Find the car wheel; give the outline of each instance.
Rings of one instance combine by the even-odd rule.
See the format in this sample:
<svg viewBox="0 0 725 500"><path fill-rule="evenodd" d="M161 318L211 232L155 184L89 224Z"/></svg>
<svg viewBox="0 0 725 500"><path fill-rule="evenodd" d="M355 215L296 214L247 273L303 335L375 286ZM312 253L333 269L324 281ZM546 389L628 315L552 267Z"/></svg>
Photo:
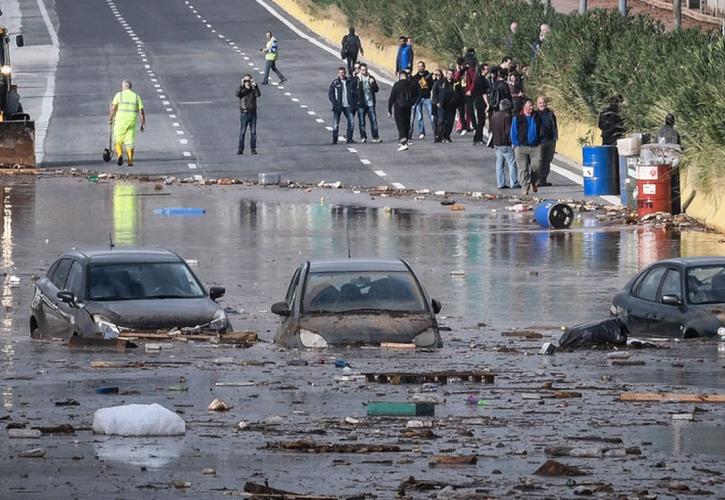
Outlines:
<svg viewBox="0 0 725 500"><path fill-rule="evenodd" d="M699 333L697 331L690 329L689 329L684 332L682 339L691 339L700 337Z"/></svg>
<svg viewBox="0 0 725 500"><path fill-rule="evenodd" d="M37 325L33 325L31 328L30 334L31 338L39 338L40 336L40 331Z"/></svg>

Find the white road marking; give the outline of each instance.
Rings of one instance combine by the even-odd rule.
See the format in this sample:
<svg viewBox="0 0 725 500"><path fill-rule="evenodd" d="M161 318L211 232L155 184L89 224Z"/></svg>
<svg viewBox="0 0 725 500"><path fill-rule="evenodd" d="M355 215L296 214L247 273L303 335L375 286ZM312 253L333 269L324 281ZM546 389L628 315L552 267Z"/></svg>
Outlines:
<svg viewBox="0 0 725 500"><path fill-rule="evenodd" d="M291 93L289 92L285 92L284 95L289 97L290 95L291 97Z"/></svg>
<svg viewBox="0 0 725 500"><path fill-rule="evenodd" d="M308 113L307 111L308 115L313 116L317 114L313 111L308 111Z"/></svg>
<svg viewBox="0 0 725 500"><path fill-rule="evenodd" d="M178 122L173 122L172 125L174 127L180 127L180 123Z"/></svg>
<svg viewBox="0 0 725 500"><path fill-rule="evenodd" d="M166 105L165 106L170 104L170 101L166 100L165 99L162 103L162 105Z"/></svg>
<svg viewBox="0 0 725 500"><path fill-rule="evenodd" d="M249 61L250 58L248 56L244 56L243 58L245 61Z"/></svg>
<svg viewBox="0 0 725 500"><path fill-rule="evenodd" d="M254 63L253 62L249 62L248 65L252 67L254 66Z"/></svg>
<svg viewBox="0 0 725 500"><path fill-rule="evenodd" d="M333 130L331 126L327 126L324 128L328 131L332 131Z"/></svg>
<svg viewBox="0 0 725 500"><path fill-rule="evenodd" d="M305 104L301 104L300 107L301 109L305 109L309 106Z"/></svg>
<svg viewBox="0 0 725 500"><path fill-rule="evenodd" d="M325 122L324 119L318 118L316 120L317 123L323 123Z"/></svg>
<svg viewBox="0 0 725 500"><path fill-rule="evenodd" d="M357 150L356 149L352 147L349 147L347 148L349 152L355 154L353 153L357 153Z"/></svg>
<svg viewBox="0 0 725 500"><path fill-rule="evenodd" d="M363 165L370 165L371 163L372 162L368 159L361 158L360 161Z"/></svg>
<svg viewBox="0 0 725 500"><path fill-rule="evenodd" d="M184 144L182 145L188 144L188 140L186 139L181 139L179 140L180 144Z"/></svg>
<svg viewBox="0 0 725 500"><path fill-rule="evenodd" d="M185 157L190 157L192 156L191 152L185 151L183 153L184 158Z"/></svg>
<svg viewBox="0 0 725 500"><path fill-rule="evenodd" d="M169 114L169 118L174 119L177 117L176 114Z"/></svg>
<svg viewBox="0 0 725 500"><path fill-rule="evenodd" d="M375 170L374 173L379 176L381 177L385 177L388 175L382 170Z"/></svg>
<svg viewBox="0 0 725 500"><path fill-rule="evenodd" d="M178 135L184 135L184 131L182 130L177 130L176 133Z"/></svg>
<svg viewBox="0 0 725 500"><path fill-rule="evenodd" d="M169 112L173 111L173 109L171 108L166 108L166 111Z"/></svg>
<svg viewBox="0 0 725 500"><path fill-rule="evenodd" d="M187 164L189 169L197 169L197 165L194 163L189 163Z"/></svg>

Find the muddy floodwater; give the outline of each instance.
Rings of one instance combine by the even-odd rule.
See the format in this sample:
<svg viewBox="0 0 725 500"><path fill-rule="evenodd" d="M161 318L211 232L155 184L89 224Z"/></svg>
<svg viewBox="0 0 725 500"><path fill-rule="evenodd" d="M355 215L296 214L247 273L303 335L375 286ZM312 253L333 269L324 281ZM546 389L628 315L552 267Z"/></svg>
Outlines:
<svg viewBox="0 0 725 500"><path fill-rule="evenodd" d="M346 189L295 189L88 181L84 178L17 179L3 184L0 241L3 313L0 334L0 498L127 498L131 496L213 498L239 495L247 480L294 492L344 498L394 498L409 477L432 483L404 488L410 498L569 497L585 493L665 498L695 493L725 498L725 403L647 403L618 401L622 392L725 393L725 353L715 341L662 342L659 348L629 350L633 364L614 366L604 349L537 355L543 342L558 340L560 326L608 317L612 296L643 266L671 256L725 255L725 235L656 226L631 226L612 221L601 212L579 212L571 230L548 231L537 226L531 213L507 210L516 200L458 200L466 210L452 211L437 200L373 196ZM226 286L223 302L236 330L256 330L261 341L246 349L215 344L173 342L160 351L148 351L143 342L130 351L72 350L58 341L30 341L27 321L34 276L42 275L60 252L71 247L106 246L111 238L116 245L164 246L183 256L205 284ZM442 350L347 349L331 351L287 351L272 344L277 320L268 307L283 297L294 269L306 259L346 258L348 251L355 257L402 257L412 265L430 294L441 301ZM96 409L123 404L156 402L178 413L188 425L184 437L125 438L93 435L91 425ZM378 383L363 373L440 371L492 371L494 383L452 380L434 385ZM435 417L367 417L367 403L374 401L435 401ZM12 428L46 427L70 423L73 433L44 433L38 438L10 438ZM578 469L584 475L548 477L533 474L549 458ZM390 445L396 449L317 452L322 445ZM474 455L475 464L431 465L437 455ZM233 407L227 412L209 412L206 406L219 397ZM204 214L162 215L164 208L199 208ZM100 386L119 387L118 394L97 394ZM94 361L113 361L115 368L92 368ZM46 453L30 459L21 455L38 447ZM335 368L336 358L349 362L349 369ZM512 331L534 333L528 337L503 335Z"/></svg>

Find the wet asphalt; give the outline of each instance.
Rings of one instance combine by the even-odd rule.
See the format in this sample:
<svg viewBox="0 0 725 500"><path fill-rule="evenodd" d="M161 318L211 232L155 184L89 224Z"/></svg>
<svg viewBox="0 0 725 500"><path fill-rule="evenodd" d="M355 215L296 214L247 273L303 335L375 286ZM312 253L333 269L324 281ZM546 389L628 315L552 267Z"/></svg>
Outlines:
<svg viewBox="0 0 725 500"><path fill-rule="evenodd" d="M456 486L439 494L441 498L475 498L475 494L500 498L572 497L588 488L604 496L650 494L665 498L696 492L722 498L725 491L723 405L618 402L624 391L725 392L725 354L714 341L663 342L660 349L629 350L641 366L613 366L602 350L537 355L541 343L558 339L560 326L607 316L612 295L641 267L661 258L678 255L724 254L722 234L648 226L626 226L609 220L600 212L580 212L571 230L546 231L533 222L531 212L509 212L514 200L475 200L457 197L467 210L454 212L434 198L387 197L349 190L186 185L158 186L153 182L90 182L84 177L4 179L0 234L3 316L0 326L0 480L4 498L126 498L130 496L214 498L238 494L247 480L290 491L342 497L393 498L401 482L410 476ZM186 258L205 284L226 286L224 302L236 330L258 331L260 342L246 349L203 343L174 343L167 351L147 352L144 346L126 352L73 350L56 341L30 341L27 316L34 281L66 247L106 245L110 234L118 245L166 246ZM442 300L443 350L407 352L376 349L345 349L334 351L285 351L271 343L277 323L268 306L282 298L295 267L306 258L345 257L347 226L353 256L403 257L412 264L432 297ZM124 438L94 435L90 429L96 409L122 404L156 402L176 412L188 423L185 437ZM370 383L355 376L363 372L470 370L493 370L494 384L453 381L423 394L421 386ZM586 476L547 478L532 474L547 459L546 446L570 446L611 450L604 458L552 457L585 472ZM274 450L275 443L300 439L321 443L397 445L401 451L378 453L307 453ZM376 401L437 401L435 417L367 417L365 403ZM67 424L76 428L73 434L45 435L37 439L10 439L6 427ZM432 455L477 455L475 466L430 467ZM200 207L207 210L202 217L162 217L152 212L162 207ZM91 368L91 361L144 362L144 368ZM222 414L206 410L213 398L224 398L233 408ZM20 458L20 452L39 447L47 451L44 458ZM513 330L536 332L534 340L502 335ZM430 421L431 429L406 429L408 420ZM436 498L439 492L407 490L411 498ZM99 386L118 386L118 395L96 394ZM579 392L581 397L554 399L556 390ZM351 375L333 365L338 357L352 365ZM672 420L679 413L693 413L693 421ZM470 394L484 401L479 405L466 404ZM19 286L11 286L9 276L21 278ZM56 406L72 398L78 406ZM201 474L203 468L214 468L216 475Z"/></svg>

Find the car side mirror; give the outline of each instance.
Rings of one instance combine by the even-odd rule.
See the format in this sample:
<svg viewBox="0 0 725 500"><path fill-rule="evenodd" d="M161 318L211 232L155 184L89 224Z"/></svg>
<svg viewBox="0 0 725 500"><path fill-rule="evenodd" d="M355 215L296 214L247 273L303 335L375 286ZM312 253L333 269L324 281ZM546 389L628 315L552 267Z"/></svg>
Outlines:
<svg viewBox="0 0 725 500"><path fill-rule="evenodd" d="M661 299L661 302L666 305L675 306L679 306L683 303L682 302L679 296L674 294L664 294Z"/></svg>
<svg viewBox="0 0 725 500"><path fill-rule="evenodd" d="M57 291L57 297L61 302L66 303L72 306L76 305L75 304L75 297L72 291L67 290Z"/></svg>
<svg viewBox="0 0 725 500"><path fill-rule="evenodd" d="M24 46L24 38L22 34L18 34L16 37L16 44L19 48Z"/></svg>
<svg viewBox="0 0 725 500"><path fill-rule="evenodd" d="M278 302L273 304L271 308L271 312L277 315L287 317L291 315L291 312L286 302Z"/></svg>
<svg viewBox="0 0 725 500"><path fill-rule="evenodd" d="M214 286L209 288L209 296L211 300L215 300L224 296L225 294L225 287Z"/></svg>
<svg viewBox="0 0 725 500"><path fill-rule="evenodd" d="M432 299L431 303L433 310L434 313L437 314L439 313L442 307L440 302L436 299Z"/></svg>

